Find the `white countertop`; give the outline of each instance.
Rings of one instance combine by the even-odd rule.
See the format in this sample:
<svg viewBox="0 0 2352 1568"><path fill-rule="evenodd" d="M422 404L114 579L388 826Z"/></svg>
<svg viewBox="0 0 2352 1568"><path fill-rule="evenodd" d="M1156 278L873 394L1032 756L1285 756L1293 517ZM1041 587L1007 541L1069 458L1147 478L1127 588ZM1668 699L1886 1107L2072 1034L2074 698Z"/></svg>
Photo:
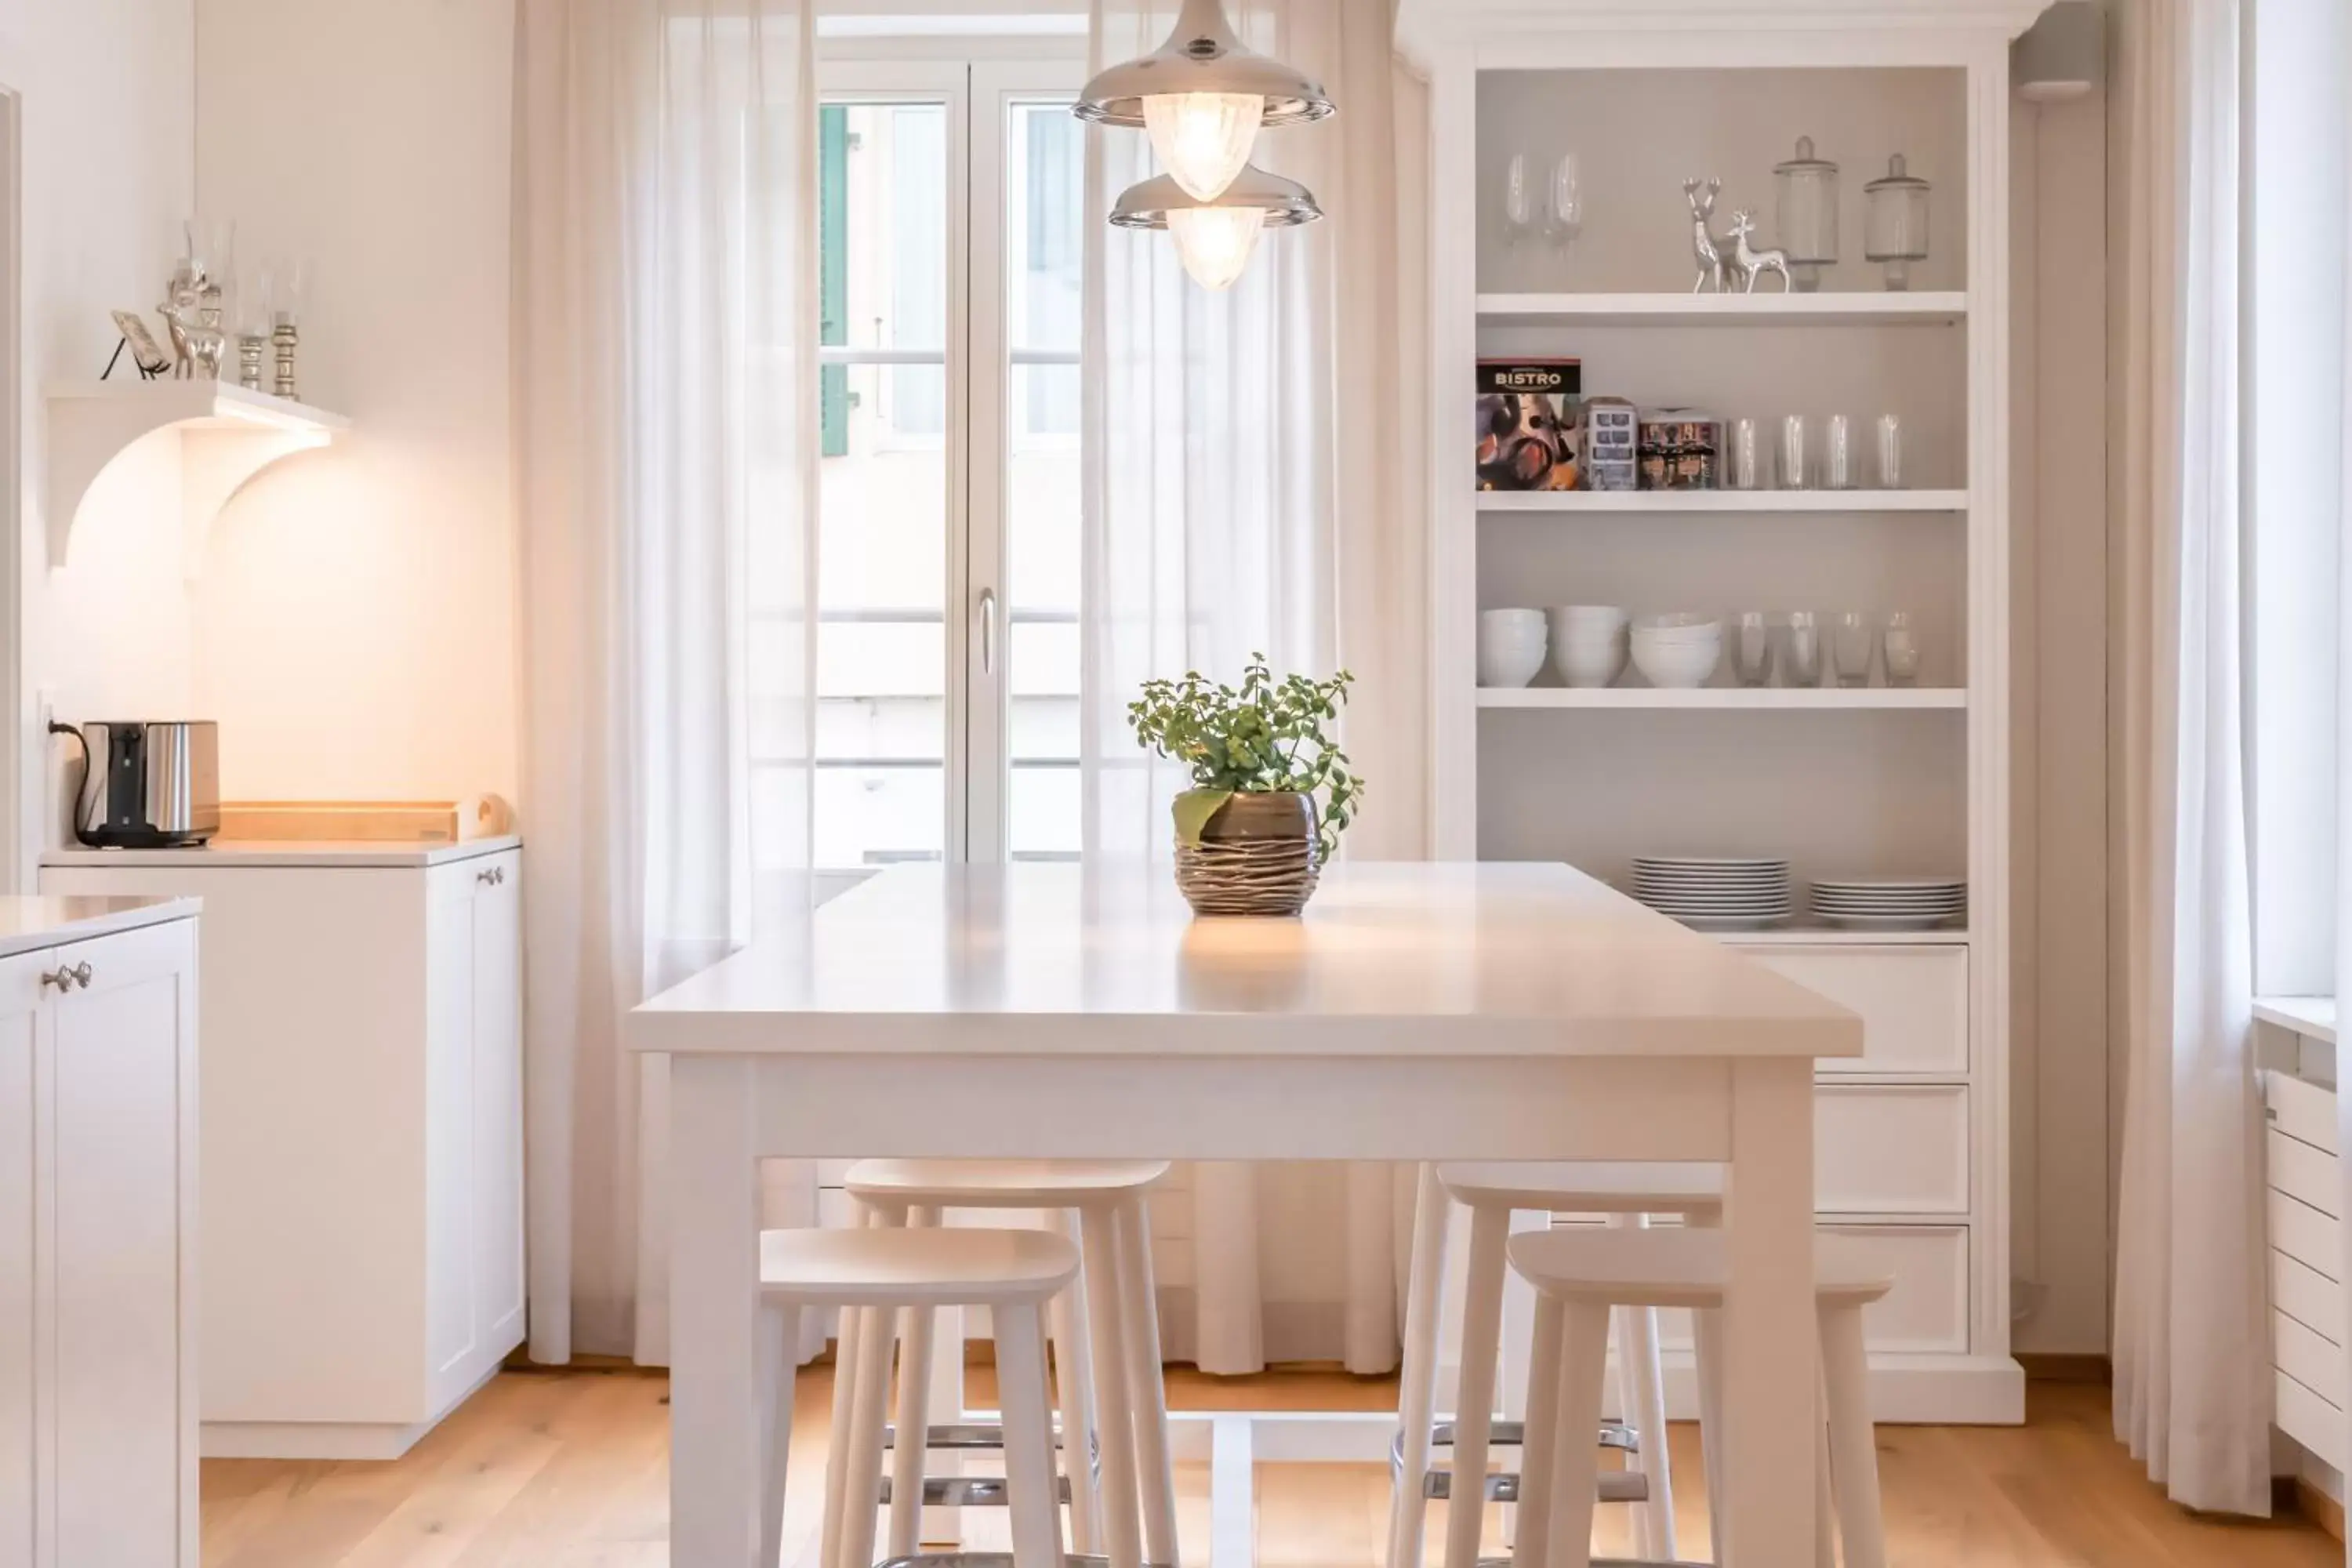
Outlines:
<svg viewBox="0 0 2352 1568"><path fill-rule="evenodd" d="M645 1004L629 1017L632 1047L670 1053L819 1054L898 1052L1046 1055L1193 1055L1853 1057L1863 1049L1859 1017L1733 950L1657 915L1574 868L1556 864L1340 864L1328 869L1301 921L1192 918L1165 866L1024 862L1019 865L895 867L818 910L803 931L761 941Z"/></svg>
<svg viewBox="0 0 2352 1568"><path fill-rule="evenodd" d="M108 867L241 867L406 868L428 867L513 849L520 845L520 836L512 834L457 842L410 843L381 841L215 840L205 846L180 848L123 849L77 847L47 850L41 858L42 866L88 868Z"/></svg>
<svg viewBox="0 0 2352 1568"><path fill-rule="evenodd" d="M198 915L203 903L200 899L83 896L0 896L0 958Z"/></svg>

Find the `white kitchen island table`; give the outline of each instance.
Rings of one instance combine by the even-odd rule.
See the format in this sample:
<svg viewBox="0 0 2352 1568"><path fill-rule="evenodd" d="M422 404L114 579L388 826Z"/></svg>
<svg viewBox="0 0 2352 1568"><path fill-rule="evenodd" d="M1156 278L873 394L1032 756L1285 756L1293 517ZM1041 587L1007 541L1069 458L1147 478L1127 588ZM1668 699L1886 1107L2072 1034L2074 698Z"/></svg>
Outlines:
<svg viewBox="0 0 2352 1568"><path fill-rule="evenodd" d="M756 943L635 1010L628 1044L671 1057L672 1563L678 1568L751 1568L759 1557L764 1440L756 1378L758 1162L764 1157L1161 1157L1183 1159L1717 1161L1727 1163L1730 1279L1725 1326L1724 1560L1738 1568L1811 1568L1814 1562L1813 1065L1817 1058L1859 1056L1863 1026L1853 1014L1562 865L1347 863L1331 867L1301 921L1193 920L1163 866L1060 863L894 868L817 910L802 930Z"/></svg>

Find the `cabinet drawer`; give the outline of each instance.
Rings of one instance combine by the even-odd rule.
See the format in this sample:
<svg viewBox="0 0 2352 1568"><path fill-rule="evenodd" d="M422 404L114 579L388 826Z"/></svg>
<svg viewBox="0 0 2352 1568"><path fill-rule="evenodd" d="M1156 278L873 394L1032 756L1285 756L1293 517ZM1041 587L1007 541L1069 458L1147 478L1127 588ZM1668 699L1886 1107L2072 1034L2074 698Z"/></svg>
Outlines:
<svg viewBox="0 0 2352 1568"><path fill-rule="evenodd" d="M2342 1226L2337 1220L2273 1188L2267 1194L2269 1239L2273 1247L2330 1280L2341 1281L2343 1274Z"/></svg>
<svg viewBox="0 0 2352 1568"><path fill-rule="evenodd" d="M2335 1092L2284 1073L2267 1070L2262 1074L2263 1095L2269 1124L2289 1136L2332 1154L2338 1152L2336 1097Z"/></svg>
<svg viewBox="0 0 2352 1568"><path fill-rule="evenodd" d="M2268 1186L2304 1202L2332 1218L2341 1215L2340 1166L2337 1157L2292 1137L2273 1127L2268 1131L2266 1152Z"/></svg>
<svg viewBox="0 0 2352 1568"><path fill-rule="evenodd" d="M2286 1313L2276 1310L2273 1311L2274 1367L2328 1398L2340 1397L2346 1384L2347 1359L2343 1350Z"/></svg>
<svg viewBox="0 0 2352 1568"><path fill-rule="evenodd" d="M1965 1215L1969 1209L1969 1090L1963 1086L1822 1087L1816 1093L1817 1205L1825 1214Z"/></svg>
<svg viewBox="0 0 2352 1568"><path fill-rule="evenodd" d="M1892 1274L1895 1286L1886 1297L1864 1308L1865 1340L1872 1350L1894 1353L1965 1353L1969 1346L1969 1229L1965 1226L1827 1226L1822 1232L1859 1240L1875 1262ZM1692 1340L1687 1311L1661 1312L1661 1342L1673 1348L1686 1348Z"/></svg>
<svg viewBox="0 0 2352 1568"><path fill-rule="evenodd" d="M2286 1435L2332 1468L2342 1469L2346 1463L2347 1421L2343 1411L2284 1371L2274 1371L2274 1424Z"/></svg>
<svg viewBox="0 0 2352 1568"><path fill-rule="evenodd" d="M2346 1308L2342 1287L2275 1248L2269 1254L2271 1304L2331 1342L2340 1344L2345 1332Z"/></svg>
<svg viewBox="0 0 2352 1568"><path fill-rule="evenodd" d="M1960 946L1757 948L1751 953L1766 966L1860 1015L1864 1024L1864 1051L1862 1058L1822 1061L1820 1070L1825 1075L1864 1073L1958 1077L1967 1073L1969 1059L1968 951Z"/></svg>

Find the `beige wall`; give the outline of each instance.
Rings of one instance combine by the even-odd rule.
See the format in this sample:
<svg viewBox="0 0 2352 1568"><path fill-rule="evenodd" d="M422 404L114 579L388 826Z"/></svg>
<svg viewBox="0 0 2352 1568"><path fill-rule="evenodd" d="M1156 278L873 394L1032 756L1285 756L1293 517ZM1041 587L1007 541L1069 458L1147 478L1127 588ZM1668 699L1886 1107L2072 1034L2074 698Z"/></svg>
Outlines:
<svg viewBox="0 0 2352 1568"><path fill-rule="evenodd" d="M223 725L223 790L233 797L427 797L516 788L515 548L509 458L509 259L512 13L508 0L387 4L381 0L196 0L196 194L205 210L236 216L245 256L306 255L314 278L303 346L303 395L352 419L349 439L268 470L227 508L214 531L193 597L194 699Z"/></svg>
<svg viewBox="0 0 2352 1568"><path fill-rule="evenodd" d="M53 693L59 713L73 717L184 710L188 699L188 603L175 571L151 548L151 519L177 514L176 467L167 448L140 449L87 497L68 564L49 561L43 500L47 423L40 388L50 382L96 379L117 339L107 312L115 308L151 308L160 299L193 197L194 49L191 0L0 0L0 86L19 96L22 142L22 277L16 286L21 322L18 645L22 650L20 852L37 841L47 749L37 732L40 694Z"/></svg>

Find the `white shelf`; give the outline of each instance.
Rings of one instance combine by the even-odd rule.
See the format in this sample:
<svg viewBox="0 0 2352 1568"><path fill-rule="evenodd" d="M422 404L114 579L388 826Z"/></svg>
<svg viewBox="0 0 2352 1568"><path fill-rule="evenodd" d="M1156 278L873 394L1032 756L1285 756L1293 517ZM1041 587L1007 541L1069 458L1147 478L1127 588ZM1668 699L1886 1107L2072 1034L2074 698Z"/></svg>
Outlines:
<svg viewBox="0 0 2352 1568"><path fill-rule="evenodd" d="M1696 513L1960 512L1969 509L1966 489L1842 490L1813 489L1773 490L1537 491L1477 491L1477 508L1481 512Z"/></svg>
<svg viewBox="0 0 2352 1568"><path fill-rule="evenodd" d="M101 473L131 445L164 429L180 433L184 568L193 574L200 563L205 531L226 502L259 471L288 455L329 444L351 426L346 416L218 380L127 381L51 384L46 391L48 416L47 530L50 564L62 564L82 500Z"/></svg>
<svg viewBox="0 0 2352 1568"><path fill-rule="evenodd" d="M1708 932L1728 946L1821 946L1964 945L1969 942L1969 931L1959 928L1937 928L1922 931L1873 931L1819 927L1795 926L1791 927Z"/></svg>
<svg viewBox="0 0 2352 1568"><path fill-rule="evenodd" d="M1950 325L1966 319L1968 294L1961 292L1856 293L1780 294L1598 293L1481 294L1475 305L1482 325L1519 325L1580 322L1599 325L1692 326L1716 324L1772 325Z"/></svg>
<svg viewBox="0 0 2352 1568"><path fill-rule="evenodd" d="M1572 688L1477 688L1475 703L1480 709L1684 710L1961 710L1967 706L1967 691L1957 688L1819 688L1578 689Z"/></svg>

